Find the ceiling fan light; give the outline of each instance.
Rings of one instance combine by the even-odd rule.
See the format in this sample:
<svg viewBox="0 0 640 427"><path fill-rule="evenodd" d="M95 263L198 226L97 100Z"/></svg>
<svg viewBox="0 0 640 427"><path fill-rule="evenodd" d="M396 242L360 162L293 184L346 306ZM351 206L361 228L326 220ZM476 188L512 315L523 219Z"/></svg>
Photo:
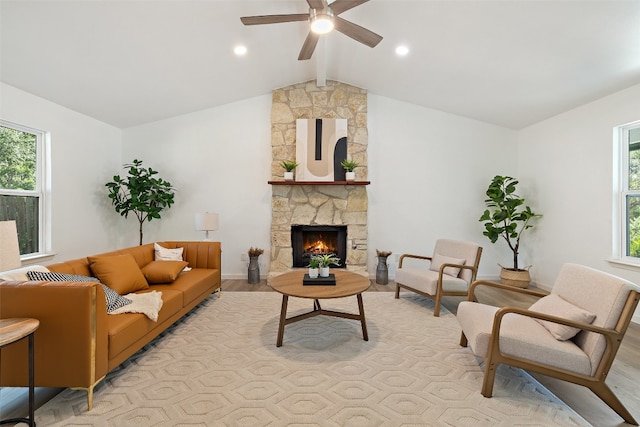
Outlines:
<svg viewBox="0 0 640 427"><path fill-rule="evenodd" d="M334 28L333 18L333 14L331 10L327 9L318 12L314 9L311 9L310 17L311 31L317 34L325 34L331 32Z"/></svg>

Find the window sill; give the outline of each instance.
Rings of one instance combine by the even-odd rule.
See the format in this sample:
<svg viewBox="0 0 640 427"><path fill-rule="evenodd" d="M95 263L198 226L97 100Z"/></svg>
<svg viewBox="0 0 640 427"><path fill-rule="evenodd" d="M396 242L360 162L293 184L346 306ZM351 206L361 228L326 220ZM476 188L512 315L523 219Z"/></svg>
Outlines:
<svg viewBox="0 0 640 427"><path fill-rule="evenodd" d="M40 262L52 260L56 255L55 253L44 253L42 254L37 254L29 255L21 257L21 262L23 267L40 263Z"/></svg>
<svg viewBox="0 0 640 427"><path fill-rule="evenodd" d="M637 261L637 262L619 259L607 259L606 261L614 265L614 267L622 268L628 270L636 271L640 271L640 260Z"/></svg>

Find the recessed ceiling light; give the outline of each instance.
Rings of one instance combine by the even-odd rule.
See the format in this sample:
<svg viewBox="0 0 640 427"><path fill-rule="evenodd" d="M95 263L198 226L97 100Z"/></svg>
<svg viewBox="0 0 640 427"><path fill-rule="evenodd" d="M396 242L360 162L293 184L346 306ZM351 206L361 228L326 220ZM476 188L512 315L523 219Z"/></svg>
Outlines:
<svg viewBox="0 0 640 427"><path fill-rule="evenodd" d="M234 48L234 53L238 56L242 56L246 54L247 53L247 49L246 46L242 45L239 45Z"/></svg>
<svg viewBox="0 0 640 427"><path fill-rule="evenodd" d="M395 51L398 56L405 56L409 53L409 49L407 46L403 45L398 45L400 46L397 46Z"/></svg>

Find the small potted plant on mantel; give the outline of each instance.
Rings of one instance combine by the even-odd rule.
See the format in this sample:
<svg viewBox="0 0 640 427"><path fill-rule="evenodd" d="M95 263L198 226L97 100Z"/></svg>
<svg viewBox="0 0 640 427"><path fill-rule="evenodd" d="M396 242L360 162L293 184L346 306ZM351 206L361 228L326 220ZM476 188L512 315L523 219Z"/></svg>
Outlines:
<svg viewBox="0 0 640 427"><path fill-rule="evenodd" d="M360 166L360 165L357 161L350 159L346 159L341 162L341 166L343 167L346 172L346 180L349 181L354 181L355 179L355 174L354 170L355 168Z"/></svg>
<svg viewBox="0 0 640 427"><path fill-rule="evenodd" d="M295 168L299 165L295 160L283 160L280 164L285 170L284 175L284 179L287 181L292 181L294 178L294 172Z"/></svg>
<svg viewBox="0 0 640 427"><path fill-rule="evenodd" d="M315 255L311 258L315 258L317 260L319 267L319 273L320 277L329 277L329 268L331 265L340 266L340 259L333 253L328 254L321 254Z"/></svg>
<svg viewBox="0 0 640 427"><path fill-rule="evenodd" d="M487 208L478 221L484 222L485 230L482 234L489 238L493 244L501 237L506 241L513 254L513 268L501 267L501 281L506 284L523 288L527 287L530 281L529 267L520 268L518 261L521 237L524 231L533 227L531 221L542 216L533 212L529 206L524 206L525 199L515 193L518 182L514 177L496 175L492 180L486 192L488 197L485 201Z"/></svg>

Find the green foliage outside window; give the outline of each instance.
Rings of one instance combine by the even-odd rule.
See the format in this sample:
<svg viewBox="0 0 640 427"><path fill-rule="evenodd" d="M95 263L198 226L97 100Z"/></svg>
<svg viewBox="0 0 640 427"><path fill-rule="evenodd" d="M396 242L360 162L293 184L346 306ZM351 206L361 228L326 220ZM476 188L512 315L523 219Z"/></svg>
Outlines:
<svg viewBox="0 0 640 427"><path fill-rule="evenodd" d="M627 198L627 255L633 257L640 257L640 196L630 195ZM640 128L629 131L629 154L628 161L629 167L628 174L628 189L631 191L640 191Z"/></svg>
<svg viewBox="0 0 640 427"><path fill-rule="evenodd" d="M0 126L0 188L4 189L19 190L36 190L36 136L28 133Z"/></svg>
<svg viewBox="0 0 640 427"><path fill-rule="evenodd" d="M37 136L31 133L6 127L0 125L0 190L10 190L5 194L0 194L0 221L11 220L16 221L20 254L31 254L39 251L39 230L40 226L39 209L40 199L39 195L33 193L37 188Z"/></svg>

